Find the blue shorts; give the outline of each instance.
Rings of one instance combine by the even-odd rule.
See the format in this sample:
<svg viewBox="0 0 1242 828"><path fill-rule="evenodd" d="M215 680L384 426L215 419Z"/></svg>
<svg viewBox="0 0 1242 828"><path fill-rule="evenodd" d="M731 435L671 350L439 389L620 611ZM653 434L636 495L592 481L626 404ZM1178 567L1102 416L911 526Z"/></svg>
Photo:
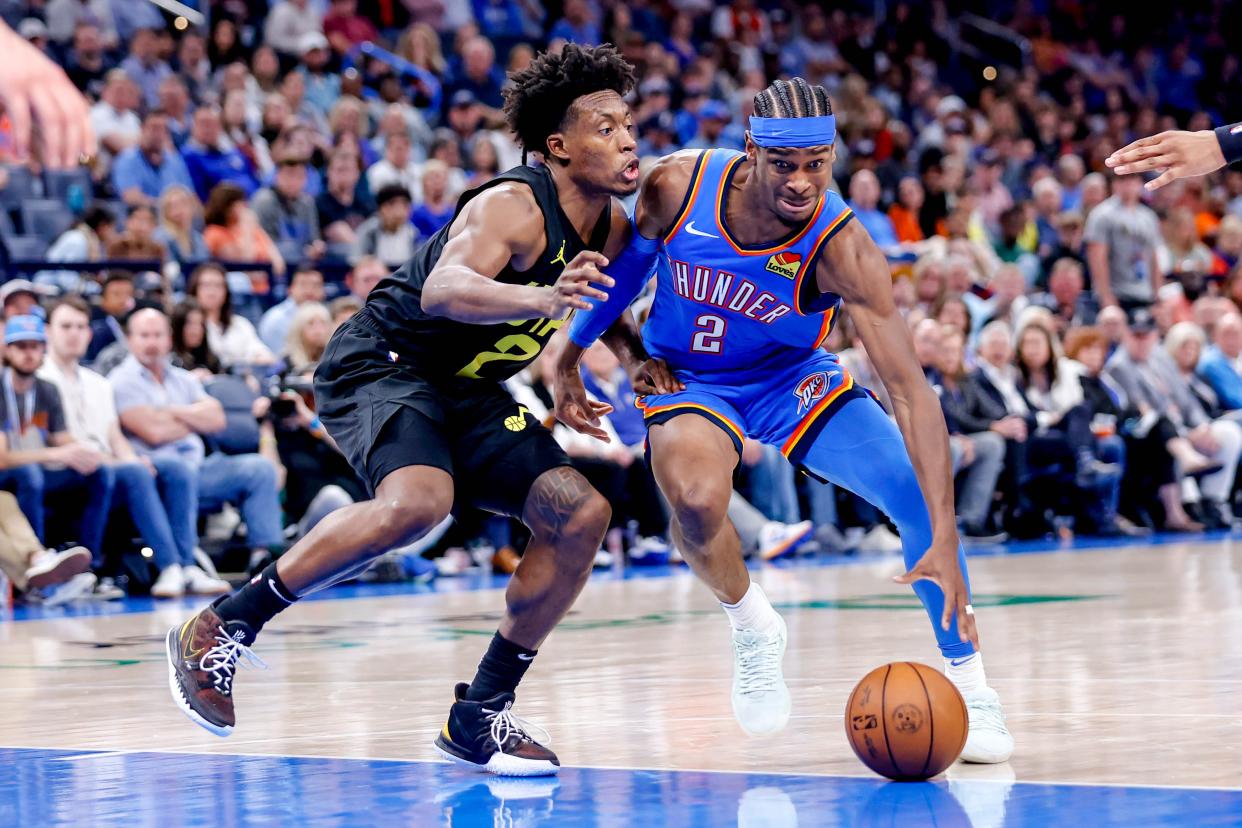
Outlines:
<svg viewBox="0 0 1242 828"><path fill-rule="evenodd" d="M743 374L736 380L706 382L686 372L677 372L677 376L686 386L685 390L671 394L646 396L638 401L648 427L667 422L678 415L695 414L704 417L728 433L740 455L745 437L777 446L792 463L799 465L806 451L835 412L852 398L873 395L857 384L832 353L818 351L783 368L761 374Z"/></svg>

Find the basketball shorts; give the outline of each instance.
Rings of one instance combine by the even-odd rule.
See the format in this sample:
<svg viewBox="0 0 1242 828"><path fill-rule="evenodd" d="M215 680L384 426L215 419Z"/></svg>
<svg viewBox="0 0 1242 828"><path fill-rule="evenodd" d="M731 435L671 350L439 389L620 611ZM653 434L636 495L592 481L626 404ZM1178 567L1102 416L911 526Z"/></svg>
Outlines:
<svg viewBox="0 0 1242 828"><path fill-rule="evenodd" d="M667 422L677 416L694 415L704 417L728 434L740 455L744 439L748 437L777 447L796 466L835 412L851 399L874 396L855 382L833 354L817 351L786 366L737 374L700 377L683 371L677 374L686 387L684 391L663 395L650 395L638 401L648 428Z"/></svg>
<svg viewBox="0 0 1242 828"><path fill-rule="evenodd" d="M443 469L453 477L455 486L454 512L469 505L521 519L528 491L545 471L572 464L549 430L497 383L434 381L390 351L381 332L364 310L343 324L333 336L316 371L314 384L318 416L372 494L386 476L402 468L421 465Z"/></svg>

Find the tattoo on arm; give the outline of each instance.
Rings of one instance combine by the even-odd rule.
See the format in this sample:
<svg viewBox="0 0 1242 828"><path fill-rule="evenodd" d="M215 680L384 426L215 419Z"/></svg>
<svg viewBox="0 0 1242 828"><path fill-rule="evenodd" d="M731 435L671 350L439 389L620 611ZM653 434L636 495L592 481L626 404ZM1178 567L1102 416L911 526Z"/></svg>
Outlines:
<svg viewBox="0 0 1242 828"><path fill-rule="evenodd" d="M532 487L524 508L524 522L537 533L546 535L550 542L555 543L559 541L567 523L591 495L592 490L585 478L571 467L561 466L542 474Z"/></svg>

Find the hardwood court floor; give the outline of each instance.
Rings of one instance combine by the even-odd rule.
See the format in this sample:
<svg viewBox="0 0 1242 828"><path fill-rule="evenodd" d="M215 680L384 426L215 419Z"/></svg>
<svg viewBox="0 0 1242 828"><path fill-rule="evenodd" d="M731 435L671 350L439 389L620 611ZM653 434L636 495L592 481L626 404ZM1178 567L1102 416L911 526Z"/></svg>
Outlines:
<svg viewBox="0 0 1242 828"><path fill-rule="evenodd" d="M239 726L230 738L218 739L188 722L169 699L162 643L165 630L185 617L196 603L134 604L125 612L0 622L0 746L31 750L30 759L155 756L154 762L186 761L169 753L432 762L431 740L444 721L454 680L468 680L496 625L503 593L487 590L304 601L268 626L255 649L271 669L241 672L235 682ZM1120 549L971 557L971 574L987 672L1004 703L1018 747L1008 768L955 766L948 775L956 783L988 780L1055 785L1242 787L1242 543L1226 539ZM766 567L754 573L789 624L786 670L795 708L789 728L777 737L747 738L733 720L729 700L731 665L728 623L705 589L686 572L658 578L593 578L571 616L546 643L519 694L517 713L546 727L566 768L862 777L870 795L875 777L855 759L844 737L842 711L850 688L870 668L890 660L918 660L941 667L927 618L909 590L886 580L901 568L898 558L882 558L847 566ZM1030 824L1011 795L1009 811L973 813L965 824ZM1226 796L1205 806L1225 824L1242 823L1242 797ZM461 775L432 765L436 786ZM1140 810L1131 824L1151 824L1155 810ZM799 824L837 824L807 816ZM7 803L0 780L0 823ZM726 824L694 818L676 824ZM583 781L567 772L567 787Z"/></svg>

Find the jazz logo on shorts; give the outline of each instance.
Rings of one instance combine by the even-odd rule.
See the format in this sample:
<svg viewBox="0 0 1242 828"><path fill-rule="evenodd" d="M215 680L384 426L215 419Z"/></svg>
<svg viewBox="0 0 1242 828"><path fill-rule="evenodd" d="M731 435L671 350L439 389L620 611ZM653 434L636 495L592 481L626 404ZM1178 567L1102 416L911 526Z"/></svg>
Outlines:
<svg viewBox="0 0 1242 828"><path fill-rule="evenodd" d="M526 415L530 413L528 409L524 406L519 406L518 414L513 416L507 417L504 421L504 426L509 430L513 432L519 432L525 429L527 424Z"/></svg>
<svg viewBox="0 0 1242 828"><path fill-rule="evenodd" d="M799 400L798 413L799 415L810 409L815 403L825 397L828 391L829 381L827 374L823 372L818 372L806 377L798 383L793 392Z"/></svg>
<svg viewBox="0 0 1242 828"><path fill-rule="evenodd" d="M795 252L785 251L772 256L768 259L765 269L791 280L796 278L801 262L801 255Z"/></svg>

